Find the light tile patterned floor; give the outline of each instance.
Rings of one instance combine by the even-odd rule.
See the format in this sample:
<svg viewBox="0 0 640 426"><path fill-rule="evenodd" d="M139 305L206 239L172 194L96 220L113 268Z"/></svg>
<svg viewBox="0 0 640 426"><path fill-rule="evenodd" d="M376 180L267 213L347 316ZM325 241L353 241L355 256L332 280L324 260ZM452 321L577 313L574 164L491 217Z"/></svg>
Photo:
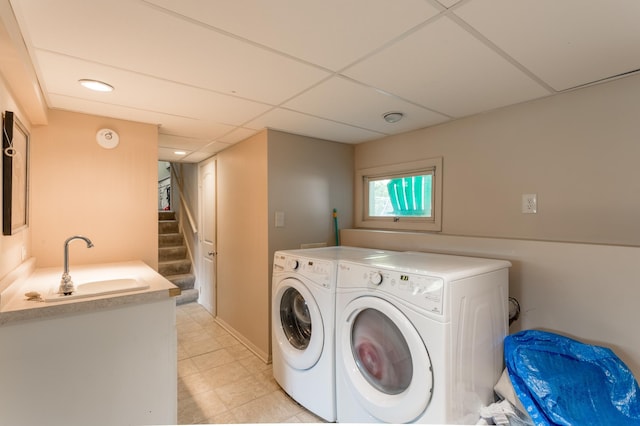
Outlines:
<svg viewBox="0 0 640 426"><path fill-rule="evenodd" d="M178 424L250 423L318 423L324 421L303 408L282 391L272 376L271 364L267 365L216 323L212 316L198 303L189 303L177 307L178 353Z"/></svg>

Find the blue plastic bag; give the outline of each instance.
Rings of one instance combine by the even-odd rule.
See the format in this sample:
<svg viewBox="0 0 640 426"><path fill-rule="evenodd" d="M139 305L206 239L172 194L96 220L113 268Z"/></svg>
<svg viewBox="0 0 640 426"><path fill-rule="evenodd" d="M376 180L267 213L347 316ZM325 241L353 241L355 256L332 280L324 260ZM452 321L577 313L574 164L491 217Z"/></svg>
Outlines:
<svg viewBox="0 0 640 426"><path fill-rule="evenodd" d="M628 367L608 348L585 344L557 334L536 330L527 330L505 337L505 361L513 386L520 401L536 425L640 425L640 390L637 382Z"/></svg>

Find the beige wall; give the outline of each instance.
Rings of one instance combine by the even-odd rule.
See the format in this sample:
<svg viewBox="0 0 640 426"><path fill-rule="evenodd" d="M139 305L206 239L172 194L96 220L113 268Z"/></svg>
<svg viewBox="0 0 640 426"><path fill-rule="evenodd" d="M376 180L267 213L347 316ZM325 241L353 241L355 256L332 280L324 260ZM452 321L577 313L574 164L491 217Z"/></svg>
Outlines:
<svg viewBox="0 0 640 426"><path fill-rule="evenodd" d="M24 258L34 256L38 267L61 266L63 261L63 244L65 239L76 234L84 234L93 240L95 247L89 250L76 241L71 248L71 265L139 259L157 269L157 130L155 126L86 115L48 110L39 90L33 70L25 61L27 53L17 31L17 25L9 11L0 23L0 70L3 78L0 88L0 109L13 111L31 132L29 228L14 236L0 238L0 278L19 266ZM97 145L95 138L96 132L105 126L116 130L120 136L120 144L115 150L104 150Z"/></svg>
<svg viewBox="0 0 640 426"><path fill-rule="evenodd" d="M275 250L297 248L303 243L318 243L335 244L333 226L332 209L336 208L341 216L342 226L352 226L352 202L353 146L270 130L266 130L251 138L217 154L218 221L217 228L217 319L265 360L270 358L270 337L271 265ZM285 215L285 226L275 228L275 211L282 211Z"/></svg>
<svg viewBox="0 0 640 426"><path fill-rule="evenodd" d="M157 268L158 233L157 210L157 127L150 125L81 114L52 110L47 125L32 128L31 163L31 231L33 238L33 255L37 258L37 267L61 266L63 262L63 244L66 238L78 234L91 238L95 247L88 250L83 242L74 241L70 247L71 265L140 259L152 267ZM119 133L120 145L112 150L103 149L96 142L96 132L102 128L111 128Z"/></svg>
<svg viewBox="0 0 640 426"><path fill-rule="evenodd" d="M268 205L267 182L267 130L249 139L235 145L217 155L217 187L218 191L217 236L217 318L265 360L268 356L269 340L269 301L268 286L269 274L267 212Z"/></svg>
<svg viewBox="0 0 640 426"><path fill-rule="evenodd" d="M31 229L27 228L14 235L8 236L0 235L0 279L20 265L23 259L31 256ZM30 130L30 124L18 106L15 99L4 80L0 78L0 109L4 114L4 111L11 111L15 113L14 118L18 119ZM0 172L0 183L2 180L2 175ZM2 204L2 199L0 196L0 207ZM2 168L0 162L0 170Z"/></svg>
<svg viewBox="0 0 640 426"><path fill-rule="evenodd" d="M442 230L444 234L517 238L614 244L640 245L640 169L637 165L640 154L638 139L640 132L640 75L619 80L425 129L356 146L356 169L440 156L444 158L443 219ZM520 213L522 193L538 193L538 213L533 215Z"/></svg>

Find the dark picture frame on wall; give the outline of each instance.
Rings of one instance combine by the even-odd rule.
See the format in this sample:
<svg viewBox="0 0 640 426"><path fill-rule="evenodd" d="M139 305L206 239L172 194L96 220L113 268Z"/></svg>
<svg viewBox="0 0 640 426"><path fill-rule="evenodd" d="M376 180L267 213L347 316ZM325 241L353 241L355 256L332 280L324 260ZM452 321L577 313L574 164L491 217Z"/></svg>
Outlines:
<svg viewBox="0 0 640 426"><path fill-rule="evenodd" d="M3 235L14 235L28 226L28 198L29 184L28 180L29 154L29 140L30 136L26 128L17 118L12 111L5 111L3 115L2 160L2 221Z"/></svg>

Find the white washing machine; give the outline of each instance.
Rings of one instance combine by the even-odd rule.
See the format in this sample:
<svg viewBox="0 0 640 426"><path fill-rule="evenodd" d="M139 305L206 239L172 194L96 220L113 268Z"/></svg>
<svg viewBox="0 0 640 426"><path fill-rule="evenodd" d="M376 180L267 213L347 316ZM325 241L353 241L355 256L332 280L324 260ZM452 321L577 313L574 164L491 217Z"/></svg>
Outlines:
<svg viewBox="0 0 640 426"><path fill-rule="evenodd" d="M480 408L494 402L493 389L503 369L503 340L508 330L508 268L512 265L505 261L436 254L406 252L377 259L339 262L336 296L336 383L337 421L353 423L398 423L477 424Z"/></svg>
<svg viewBox="0 0 640 426"><path fill-rule="evenodd" d="M332 422L336 420L335 383L335 292L337 273L337 267L339 259L365 259L383 256L391 252L372 249L339 246L333 247L277 251L274 256L272 288L272 362L274 378L289 395L307 409L326 420Z"/></svg>

